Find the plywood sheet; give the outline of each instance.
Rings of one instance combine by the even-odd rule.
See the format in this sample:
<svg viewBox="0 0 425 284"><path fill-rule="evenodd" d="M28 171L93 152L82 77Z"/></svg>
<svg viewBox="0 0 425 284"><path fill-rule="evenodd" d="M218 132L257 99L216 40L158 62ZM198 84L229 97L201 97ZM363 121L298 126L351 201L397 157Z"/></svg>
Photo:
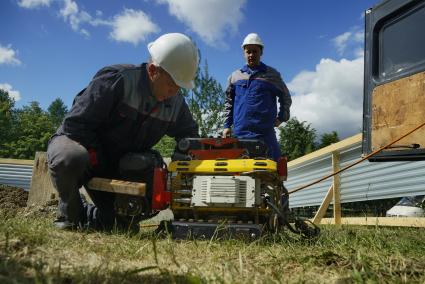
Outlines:
<svg viewBox="0 0 425 284"><path fill-rule="evenodd" d="M382 85L375 88L372 95L372 150L375 150L398 138L422 123L425 122L425 71L417 74ZM425 129L424 127L415 132L396 143L398 145L407 145L415 143L420 144L420 148L425 148ZM393 149L397 151L403 149Z"/></svg>

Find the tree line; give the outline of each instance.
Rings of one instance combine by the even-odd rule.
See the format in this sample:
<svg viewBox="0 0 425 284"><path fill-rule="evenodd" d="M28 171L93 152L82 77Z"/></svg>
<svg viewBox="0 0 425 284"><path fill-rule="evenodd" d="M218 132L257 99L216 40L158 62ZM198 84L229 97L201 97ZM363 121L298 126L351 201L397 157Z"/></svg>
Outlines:
<svg viewBox="0 0 425 284"><path fill-rule="evenodd" d="M46 111L41 108L39 103L34 101L20 108L15 108L15 101L9 96L8 92L0 89L0 158L33 159L36 151L46 151L48 142L68 112L68 108L60 98L55 99L49 106ZM224 108L224 92L220 84L209 74L207 61L203 67L199 69L195 79L195 88L190 91L183 91L190 110L199 127L199 133L201 137L219 137L225 120L221 112ZM295 159L311 152L339 141L337 132L326 133L318 137L316 130L307 121L300 121L296 118L292 118L283 126L279 127L279 142L282 152L291 160ZM171 137L165 136L154 148L160 152L164 157L170 157L175 147L175 142Z"/></svg>
<svg viewBox="0 0 425 284"><path fill-rule="evenodd" d="M6 91L0 89L0 157L5 158L28 159L33 159L36 151L46 151L48 141L59 125L68 111L63 101L58 98L52 102L46 111L41 108L38 102L34 101L27 106L20 108L15 108L15 102Z"/></svg>

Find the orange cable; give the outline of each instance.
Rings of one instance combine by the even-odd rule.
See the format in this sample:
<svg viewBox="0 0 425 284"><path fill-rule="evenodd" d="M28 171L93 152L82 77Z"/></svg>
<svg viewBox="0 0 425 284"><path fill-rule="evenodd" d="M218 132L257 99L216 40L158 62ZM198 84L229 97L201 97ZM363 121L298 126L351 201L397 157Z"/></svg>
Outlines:
<svg viewBox="0 0 425 284"><path fill-rule="evenodd" d="M342 172L356 165L373 156L397 142L414 132L419 129L425 125L425 122L411 130L402 136L394 140L390 143L376 150L364 157L360 160L353 163L333 173L319 179L310 183L297 188L288 192L288 194L291 194L301 190L318 183L326 179Z"/></svg>

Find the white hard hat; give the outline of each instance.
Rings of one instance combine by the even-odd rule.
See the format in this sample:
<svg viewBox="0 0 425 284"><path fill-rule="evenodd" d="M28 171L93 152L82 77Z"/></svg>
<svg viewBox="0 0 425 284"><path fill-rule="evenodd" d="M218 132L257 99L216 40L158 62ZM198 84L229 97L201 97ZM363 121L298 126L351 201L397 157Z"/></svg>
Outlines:
<svg viewBox="0 0 425 284"><path fill-rule="evenodd" d="M245 38L241 46L243 49L245 45L253 44L254 45L260 45L263 49L264 45L261 39L258 34L254 33L249 33Z"/></svg>
<svg viewBox="0 0 425 284"><path fill-rule="evenodd" d="M193 80L196 74L198 66L198 53L197 49L191 40L186 36L180 33L169 33L161 36L154 41L148 44L148 49L154 64L159 66L169 73L172 78L177 85L183 88L192 89L194 86Z"/></svg>

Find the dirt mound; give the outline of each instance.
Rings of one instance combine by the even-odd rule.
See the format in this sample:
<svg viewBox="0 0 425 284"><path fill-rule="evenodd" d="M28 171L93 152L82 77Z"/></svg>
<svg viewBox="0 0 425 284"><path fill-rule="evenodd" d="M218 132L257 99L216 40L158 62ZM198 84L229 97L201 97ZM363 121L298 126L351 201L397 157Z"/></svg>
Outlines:
<svg viewBox="0 0 425 284"><path fill-rule="evenodd" d="M26 205L28 197L28 192L23 189L15 187L4 185L0 185L0 209L14 209L26 207Z"/></svg>
<svg viewBox="0 0 425 284"><path fill-rule="evenodd" d="M15 187L4 185L0 185L0 211L7 214L9 216L14 216L18 214L25 216L50 217L54 217L57 211L58 201L56 200L52 200L46 204L39 206L33 206L27 207L28 192L23 189Z"/></svg>

